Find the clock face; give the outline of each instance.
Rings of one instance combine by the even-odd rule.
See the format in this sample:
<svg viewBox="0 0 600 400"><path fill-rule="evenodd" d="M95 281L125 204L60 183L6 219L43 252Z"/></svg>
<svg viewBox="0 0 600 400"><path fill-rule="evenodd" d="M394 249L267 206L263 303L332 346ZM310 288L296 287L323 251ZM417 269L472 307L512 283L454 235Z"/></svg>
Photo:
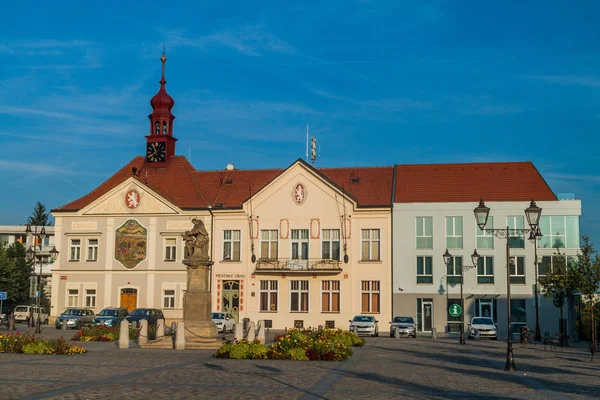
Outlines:
<svg viewBox="0 0 600 400"><path fill-rule="evenodd" d="M147 144L147 152L146 157L147 161L152 162L164 162L166 155L166 146L164 142L151 142Z"/></svg>

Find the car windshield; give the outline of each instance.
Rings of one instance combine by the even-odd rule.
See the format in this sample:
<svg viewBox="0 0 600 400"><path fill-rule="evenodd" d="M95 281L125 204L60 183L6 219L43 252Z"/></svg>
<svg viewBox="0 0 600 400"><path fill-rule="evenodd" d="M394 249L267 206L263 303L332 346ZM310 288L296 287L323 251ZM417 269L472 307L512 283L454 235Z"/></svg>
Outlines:
<svg viewBox="0 0 600 400"><path fill-rule="evenodd" d="M15 312L25 312L27 311L27 307L25 306L19 306L15 308Z"/></svg>
<svg viewBox="0 0 600 400"><path fill-rule="evenodd" d="M396 323L414 323L413 318L411 317L394 317L393 322Z"/></svg>
<svg viewBox="0 0 600 400"><path fill-rule="evenodd" d="M374 317L370 316L355 316L353 320L353 322L372 322L374 321Z"/></svg>
<svg viewBox="0 0 600 400"><path fill-rule="evenodd" d="M117 312L117 310L103 310L97 315L100 316L115 316Z"/></svg>
<svg viewBox="0 0 600 400"><path fill-rule="evenodd" d="M211 318L212 319L225 319L225 314L223 313L212 313Z"/></svg>
<svg viewBox="0 0 600 400"><path fill-rule="evenodd" d="M477 325L494 325L494 323L492 319L490 318L475 318L472 320L472 324Z"/></svg>
<svg viewBox="0 0 600 400"><path fill-rule="evenodd" d="M136 309L132 311L130 315L135 316L149 316L150 314L150 310L146 309Z"/></svg>
<svg viewBox="0 0 600 400"><path fill-rule="evenodd" d="M72 309L67 309L61 314L66 315L82 315L83 311L82 310Z"/></svg>

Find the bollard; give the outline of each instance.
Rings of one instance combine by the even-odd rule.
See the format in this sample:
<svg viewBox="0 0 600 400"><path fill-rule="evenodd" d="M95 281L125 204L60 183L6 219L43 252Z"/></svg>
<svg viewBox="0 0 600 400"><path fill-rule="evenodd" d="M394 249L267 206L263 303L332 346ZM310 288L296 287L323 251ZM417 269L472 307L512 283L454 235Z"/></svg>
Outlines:
<svg viewBox="0 0 600 400"><path fill-rule="evenodd" d="M437 339L437 335L436 328L432 328L432 339Z"/></svg>
<svg viewBox="0 0 600 400"><path fill-rule="evenodd" d="M244 339L244 334L243 323L239 322L235 324L234 335L234 340L240 341Z"/></svg>
<svg viewBox="0 0 600 400"><path fill-rule="evenodd" d="M119 348L129 348L129 323L127 320L123 320L120 324L119 341Z"/></svg>
<svg viewBox="0 0 600 400"><path fill-rule="evenodd" d="M175 340L175 349L178 350L185 350L185 325L183 321L177 322L177 326Z"/></svg>
<svg viewBox="0 0 600 400"><path fill-rule="evenodd" d="M392 328L394 329L394 337L395 339L399 339L400 337L400 329L401 328L397 327Z"/></svg>
<svg viewBox="0 0 600 400"><path fill-rule="evenodd" d="M148 343L148 320L144 319L140 321L140 329L138 337L138 345L144 345Z"/></svg>
<svg viewBox="0 0 600 400"><path fill-rule="evenodd" d="M11 331L15 330L15 321L13 316L12 315L9 319L8 323L8 327L9 331Z"/></svg>
<svg viewBox="0 0 600 400"><path fill-rule="evenodd" d="M62 330L66 331L67 329L67 320L65 319L62 320L62 324L61 326Z"/></svg>
<svg viewBox="0 0 600 400"><path fill-rule="evenodd" d="M164 337L165 331L165 323L163 319L159 319L157 320L156 333L156 339L158 339Z"/></svg>
<svg viewBox="0 0 600 400"><path fill-rule="evenodd" d="M358 335L358 327L356 326L352 326L352 332L357 335Z"/></svg>
<svg viewBox="0 0 600 400"><path fill-rule="evenodd" d="M247 340L250 342L254 341L255 337L255 323L251 321L248 324L248 333Z"/></svg>
<svg viewBox="0 0 600 400"><path fill-rule="evenodd" d="M262 344L265 344L265 332L264 321L260 320L258 324L257 336L257 340Z"/></svg>

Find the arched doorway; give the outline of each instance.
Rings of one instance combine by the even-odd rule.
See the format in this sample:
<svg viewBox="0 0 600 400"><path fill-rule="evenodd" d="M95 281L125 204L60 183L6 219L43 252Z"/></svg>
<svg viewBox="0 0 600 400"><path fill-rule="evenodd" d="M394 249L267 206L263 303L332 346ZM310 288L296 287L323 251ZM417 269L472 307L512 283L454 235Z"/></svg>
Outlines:
<svg viewBox="0 0 600 400"><path fill-rule="evenodd" d="M131 288L122 288L120 295L120 307L128 308L129 313L137 307L137 289Z"/></svg>

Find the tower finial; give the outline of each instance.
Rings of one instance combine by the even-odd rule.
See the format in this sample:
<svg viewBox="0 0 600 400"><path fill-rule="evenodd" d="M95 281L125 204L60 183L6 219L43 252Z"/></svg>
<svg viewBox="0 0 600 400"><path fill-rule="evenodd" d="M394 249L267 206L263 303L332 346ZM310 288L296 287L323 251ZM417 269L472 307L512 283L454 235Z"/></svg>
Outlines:
<svg viewBox="0 0 600 400"><path fill-rule="evenodd" d="M164 89L164 85L166 84L165 75L165 64L167 59L165 53L165 48L163 48L163 53L161 57L162 69L162 74L160 82L161 84L161 88Z"/></svg>

